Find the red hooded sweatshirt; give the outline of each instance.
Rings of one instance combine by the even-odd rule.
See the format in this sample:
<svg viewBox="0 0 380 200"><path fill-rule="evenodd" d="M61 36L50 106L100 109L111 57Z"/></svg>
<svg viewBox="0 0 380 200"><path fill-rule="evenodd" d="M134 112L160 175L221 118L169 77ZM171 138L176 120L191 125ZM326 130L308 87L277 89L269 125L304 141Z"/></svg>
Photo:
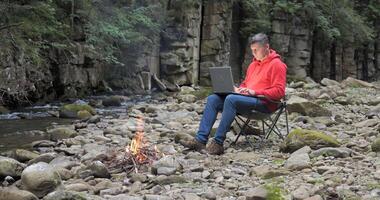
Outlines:
<svg viewBox="0 0 380 200"><path fill-rule="evenodd" d="M270 99L275 100L279 100L285 96L286 74L287 66L281 61L280 57L274 50L270 50L269 55L262 61L254 59L247 69L245 80L241 83L240 87L243 87L251 89L255 91L255 95L263 95ZM262 101L266 104L269 110L274 111L277 109L277 105L268 101Z"/></svg>

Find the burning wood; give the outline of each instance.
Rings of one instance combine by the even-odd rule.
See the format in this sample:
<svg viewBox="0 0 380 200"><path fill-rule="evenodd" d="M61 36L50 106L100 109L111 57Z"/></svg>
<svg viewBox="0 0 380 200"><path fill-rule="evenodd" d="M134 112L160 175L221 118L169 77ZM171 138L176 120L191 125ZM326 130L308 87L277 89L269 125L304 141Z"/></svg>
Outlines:
<svg viewBox="0 0 380 200"><path fill-rule="evenodd" d="M152 148L147 142L144 137L144 122L142 117L138 117L136 124L136 131L135 135L130 144L124 149L120 149L115 151L111 153L106 162L111 170L114 169L118 169L122 168L128 173L133 171L138 172L142 166L149 165L153 163L153 161L157 160L159 156L159 152L156 147Z"/></svg>

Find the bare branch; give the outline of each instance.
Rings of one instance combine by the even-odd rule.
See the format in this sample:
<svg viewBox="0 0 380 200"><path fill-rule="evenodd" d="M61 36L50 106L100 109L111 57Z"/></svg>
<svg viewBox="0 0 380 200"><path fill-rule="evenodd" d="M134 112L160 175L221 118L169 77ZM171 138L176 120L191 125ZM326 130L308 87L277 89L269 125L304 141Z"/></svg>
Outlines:
<svg viewBox="0 0 380 200"><path fill-rule="evenodd" d="M19 25L24 24L22 22L20 23L13 24L2 26L0 27L0 31L6 29L17 26L21 26Z"/></svg>

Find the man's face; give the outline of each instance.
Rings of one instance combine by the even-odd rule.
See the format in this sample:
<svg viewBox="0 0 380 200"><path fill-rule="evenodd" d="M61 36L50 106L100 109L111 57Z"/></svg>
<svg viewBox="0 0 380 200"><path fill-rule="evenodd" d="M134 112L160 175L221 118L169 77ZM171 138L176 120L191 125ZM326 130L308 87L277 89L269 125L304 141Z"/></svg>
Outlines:
<svg viewBox="0 0 380 200"><path fill-rule="evenodd" d="M258 43L254 43L250 45L250 47L252 51L252 53L255 58L256 59L261 61L262 60L266 57L269 52L269 45L267 44L261 45L263 44Z"/></svg>

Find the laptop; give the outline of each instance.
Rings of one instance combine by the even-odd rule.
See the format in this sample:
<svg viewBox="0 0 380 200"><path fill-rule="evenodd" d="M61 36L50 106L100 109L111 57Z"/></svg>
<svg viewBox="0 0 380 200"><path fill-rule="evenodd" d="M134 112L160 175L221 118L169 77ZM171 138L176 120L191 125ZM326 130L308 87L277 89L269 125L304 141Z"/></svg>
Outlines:
<svg viewBox="0 0 380 200"><path fill-rule="evenodd" d="M213 91L216 94L236 94L240 95L249 96L244 94L234 92L234 84L231 69L230 67L213 67L209 68L212 85Z"/></svg>
<svg viewBox="0 0 380 200"><path fill-rule="evenodd" d="M210 68L209 68L211 80L212 84L213 92L219 94L224 94L233 93L234 91L234 86L232 74L231 69L230 67L212 67Z"/></svg>

